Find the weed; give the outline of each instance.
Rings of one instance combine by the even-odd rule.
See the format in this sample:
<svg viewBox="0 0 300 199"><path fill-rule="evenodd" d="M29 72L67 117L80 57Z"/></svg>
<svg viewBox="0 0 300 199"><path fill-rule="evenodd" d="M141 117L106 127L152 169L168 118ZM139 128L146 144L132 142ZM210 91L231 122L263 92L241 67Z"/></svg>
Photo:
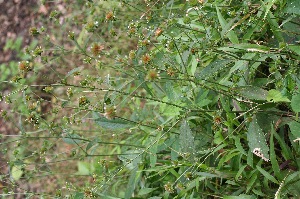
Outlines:
<svg viewBox="0 0 300 199"><path fill-rule="evenodd" d="M11 141L3 142L2 146L15 143L14 150L8 150L11 176L15 186L21 187L20 181L33 181L40 177L53 176L61 188L55 195L68 197L125 198L276 198L299 197L298 182L299 125L298 118L300 96L298 92L299 82L299 36L294 30L299 29L299 12L294 6L300 6L296 1L238 1L234 0L218 1L125 1L89 1L81 5L81 10L77 10L75 4L71 16L52 14L44 32L32 27L29 31L40 40L39 46L30 48L29 52L31 62L47 69L43 76L46 83L31 84L23 77L18 81L23 86L22 95L18 92L3 98L15 105L19 121L16 125L21 131ZM29 73L36 69L26 62L21 62L20 69ZM21 96L25 104L21 111L17 99ZM48 193L29 193L49 196L55 194L53 190ZM8 186L11 190L6 194L13 194L13 187ZM51 32L52 27L61 31ZM10 113L5 112L5 117L10 117Z"/></svg>

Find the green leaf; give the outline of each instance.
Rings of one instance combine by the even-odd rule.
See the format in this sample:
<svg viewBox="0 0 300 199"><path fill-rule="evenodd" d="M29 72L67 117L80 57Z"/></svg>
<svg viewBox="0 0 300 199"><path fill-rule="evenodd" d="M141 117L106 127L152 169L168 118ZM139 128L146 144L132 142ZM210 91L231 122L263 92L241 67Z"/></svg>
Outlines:
<svg viewBox="0 0 300 199"><path fill-rule="evenodd" d="M169 80L167 83L166 81L165 87L165 91L168 98L170 100L174 102L177 98L176 94L174 90L174 88L171 82Z"/></svg>
<svg viewBox="0 0 300 199"><path fill-rule="evenodd" d="M21 166L16 166L16 165L12 167L11 172L11 176L13 179L13 180L17 181L22 177L23 173L22 168Z"/></svg>
<svg viewBox="0 0 300 199"><path fill-rule="evenodd" d="M270 25L270 27L275 37L278 42L284 42L284 39L281 33L282 31L279 26L276 20L276 17L270 12L268 12L267 17L268 21Z"/></svg>
<svg viewBox="0 0 300 199"><path fill-rule="evenodd" d="M292 110L295 112L300 112L300 94L296 94L298 95L294 95L292 98L291 103Z"/></svg>
<svg viewBox="0 0 300 199"><path fill-rule="evenodd" d="M268 0L267 2L266 9L264 17L264 20L268 14L269 13L271 8L274 4L276 1L277 0Z"/></svg>
<svg viewBox="0 0 300 199"><path fill-rule="evenodd" d="M277 102L290 102L290 100L286 97L282 95L280 91L273 89L271 90L269 90L267 97L267 101L271 102L271 101L276 103Z"/></svg>
<svg viewBox="0 0 300 199"><path fill-rule="evenodd" d="M224 31L225 32L227 32L227 37L228 37L230 41L234 44L238 44L239 43L238 38L234 31L232 30L228 32L226 31L228 30ZM218 18L220 23L223 30L227 28L225 27L231 27L229 26L228 26L226 21L221 14L221 13L218 7L216 7L217 13Z"/></svg>
<svg viewBox="0 0 300 199"><path fill-rule="evenodd" d="M148 194L156 190L157 189L159 188L143 188L139 190L141 191L138 192L138 196L140 196Z"/></svg>
<svg viewBox="0 0 300 199"><path fill-rule="evenodd" d="M276 132L274 132L274 135L279 144L281 149L281 153L285 160L294 159L291 157L293 157L292 153L289 147L285 141L284 138L283 138Z"/></svg>
<svg viewBox="0 0 300 199"><path fill-rule="evenodd" d="M96 138L94 139L90 142L88 144L86 148L86 152L87 151L95 145L98 144L99 140L99 138Z"/></svg>
<svg viewBox="0 0 300 199"><path fill-rule="evenodd" d="M93 117L95 121L96 124L104 128L111 129L122 129L129 128L133 126L133 124L126 121L118 118L112 119L108 119L102 116L101 116L97 113L93 112Z"/></svg>
<svg viewBox="0 0 300 199"><path fill-rule="evenodd" d="M272 166L272 168L274 172L276 177L281 178L280 168L278 162L276 158L275 148L274 139L274 133L276 133L274 128L272 124L271 128L270 145L270 158Z"/></svg>
<svg viewBox="0 0 300 199"><path fill-rule="evenodd" d="M300 46L298 45L288 45L288 48L297 54L300 55Z"/></svg>
<svg viewBox="0 0 300 199"><path fill-rule="evenodd" d="M269 150L267 145L266 142L264 134L257 122L256 116L257 115L253 116L252 120L249 126L247 136L249 144L248 144L251 151L256 155L260 157L264 160L267 161L269 160L269 156L268 152Z"/></svg>
<svg viewBox="0 0 300 199"><path fill-rule="evenodd" d="M240 168L235 177L235 179L237 182L239 178L242 173L247 166L248 165L244 165L241 167Z"/></svg>
<svg viewBox="0 0 300 199"><path fill-rule="evenodd" d="M190 70L191 75L194 76L196 70L198 65L198 62L195 56L193 56Z"/></svg>
<svg viewBox="0 0 300 199"><path fill-rule="evenodd" d="M264 177L265 177L269 180L277 184L279 184L277 180L270 174L259 166L257 164L256 167L260 172L260 173L264 175Z"/></svg>
<svg viewBox="0 0 300 199"><path fill-rule="evenodd" d="M248 86L244 87L241 87L235 88L236 93L237 92L244 97L248 99L259 100L265 100L267 99L268 91L265 90L261 88L253 86Z"/></svg>
<svg viewBox="0 0 300 199"><path fill-rule="evenodd" d="M139 180L141 175L141 172L138 172L138 167L137 167L132 170L131 169L131 173L130 177L128 181L127 187L125 193L125 197L123 198L128 199L132 198L132 195Z"/></svg>
<svg viewBox="0 0 300 199"><path fill-rule="evenodd" d="M242 154L247 156L247 154L242 145L240 141L240 137L236 136L237 137L234 137L236 149L237 148Z"/></svg>
<svg viewBox="0 0 300 199"><path fill-rule="evenodd" d="M142 161L140 153L141 153L140 151L136 150L129 150L125 152L127 154L119 155L118 157L123 163L127 168L131 170L137 167L140 162Z"/></svg>
<svg viewBox="0 0 300 199"><path fill-rule="evenodd" d="M184 120L181 125L180 130L179 140L180 148L181 152L186 153L193 153L195 149L194 142L194 136L193 136L187 121L185 120Z"/></svg>
<svg viewBox="0 0 300 199"><path fill-rule="evenodd" d="M232 60L218 60L216 61L211 63L207 66L197 75L196 74L197 79L205 79L205 80L211 77L227 67L228 64L232 62Z"/></svg>
<svg viewBox="0 0 300 199"><path fill-rule="evenodd" d="M206 106L212 102L212 100L208 99L209 90L205 90L201 89L198 93L196 97L195 102L199 108L200 107Z"/></svg>
<svg viewBox="0 0 300 199"><path fill-rule="evenodd" d="M175 106L166 104L167 103L161 103L160 106L160 110L161 114L165 115L166 116L175 116L180 115L180 111L183 110L179 107Z"/></svg>
<svg viewBox="0 0 300 199"><path fill-rule="evenodd" d="M84 198L84 193L78 192L76 192L74 196L73 195L74 199L80 199Z"/></svg>
<svg viewBox="0 0 300 199"><path fill-rule="evenodd" d="M298 0L287 0L285 12L288 13L292 14L296 14L300 15L300 1Z"/></svg>
<svg viewBox="0 0 300 199"><path fill-rule="evenodd" d="M223 199L255 199L256 197L252 195L241 194L238 196L224 196Z"/></svg>
<svg viewBox="0 0 300 199"><path fill-rule="evenodd" d="M69 133L63 138L62 139L63 141L68 144L77 144L82 142L81 138L82 137L77 134L73 133Z"/></svg>
<svg viewBox="0 0 300 199"><path fill-rule="evenodd" d="M247 181L247 187L246 191L247 193L250 189L251 190L252 187L256 181L258 176L257 173L257 169L252 175L249 181Z"/></svg>
<svg viewBox="0 0 300 199"><path fill-rule="evenodd" d="M158 142L155 142L149 149L150 154L151 152L150 159L150 165L151 167L155 167L155 166L157 162L157 156L158 146ZM155 140L155 138L152 138L150 142L153 143ZM159 133L158 133L157 138L160 139L158 138L162 135Z"/></svg>
<svg viewBox="0 0 300 199"><path fill-rule="evenodd" d="M293 121L289 123L288 124L290 128L291 133L297 138L300 138L300 123L295 121Z"/></svg>
<svg viewBox="0 0 300 199"><path fill-rule="evenodd" d="M81 71L84 67L83 66L75 68L68 72L66 76L64 77L66 78L72 75L77 72Z"/></svg>
<svg viewBox="0 0 300 199"><path fill-rule="evenodd" d="M78 172L76 172L80 175L89 175L90 173L90 168L89 170L90 166L89 163L79 161L77 162Z"/></svg>

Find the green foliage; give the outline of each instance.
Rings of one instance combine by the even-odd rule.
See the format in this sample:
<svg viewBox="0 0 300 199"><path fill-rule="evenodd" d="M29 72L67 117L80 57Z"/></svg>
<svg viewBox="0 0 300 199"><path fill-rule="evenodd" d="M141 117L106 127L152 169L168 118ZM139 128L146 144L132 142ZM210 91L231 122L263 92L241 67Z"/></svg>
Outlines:
<svg viewBox="0 0 300 199"><path fill-rule="evenodd" d="M16 142L15 148L10 148L8 154L15 181L26 180L33 182L39 174L53 175L68 174L68 178L60 176L58 185L64 188L57 194L72 198L92 197L103 198L278 198L299 197L298 184L299 156L299 123L298 119L299 105L299 36L295 30L299 29L299 14L295 8L297 1L239 1L235 0L217 1L208 0L204 1L125 1L77 1L69 15L52 11L44 30L31 29L39 41L38 47L31 47L25 60L38 66L40 70L32 69L25 61L23 72L34 77L43 73L43 80L32 83L23 75L18 82L24 90L2 98L10 101L18 119L16 125L20 132L17 138L1 143L2 147ZM61 172L60 162L71 163ZM22 174L19 165L13 165L18 161L22 162ZM24 101L21 109L17 99Z"/></svg>

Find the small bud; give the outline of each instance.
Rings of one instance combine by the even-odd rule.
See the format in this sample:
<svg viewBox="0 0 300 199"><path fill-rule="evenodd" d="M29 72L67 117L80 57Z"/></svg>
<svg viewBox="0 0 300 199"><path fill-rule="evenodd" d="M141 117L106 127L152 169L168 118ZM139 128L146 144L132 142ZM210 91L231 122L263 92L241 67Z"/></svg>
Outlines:
<svg viewBox="0 0 300 199"><path fill-rule="evenodd" d="M164 185L165 190L170 193L173 193L174 191L172 184L169 182L168 183Z"/></svg>
<svg viewBox="0 0 300 199"><path fill-rule="evenodd" d="M29 31L32 36L36 36L40 34L40 33L36 27L31 27L29 30Z"/></svg>
<svg viewBox="0 0 300 199"><path fill-rule="evenodd" d="M51 20L52 20L56 21L59 13L55 10L51 12L49 18Z"/></svg>
<svg viewBox="0 0 300 199"><path fill-rule="evenodd" d="M68 37L69 38L72 40L75 40L75 33L73 32L69 32Z"/></svg>
<svg viewBox="0 0 300 199"><path fill-rule="evenodd" d="M51 93L53 91L53 87L52 86L48 86L43 89L46 93Z"/></svg>
<svg viewBox="0 0 300 199"><path fill-rule="evenodd" d="M89 104L89 100L84 96L83 96L79 98L79 107L83 107L88 105Z"/></svg>
<svg viewBox="0 0 300 199"><path fill-rule="evenodd" d="M88 22L85 27L85 28L87 31L88 32L94 32L98 27L98 21L94 21L96 22Z"/></svg>
<svg viewBox="0 0 300 199"><path fill-rule="evenodd" d="M44 52L43 51L41 46L37 46L35 50L33 51L33 55L36 56L42 56L40 55Z"/></svg>
<svg viewBox="0 0 300 199"><path fill-rule="evenodd" d="M129 59L134 59L136 55L134 50L131 50L129 53Z"/></svg>

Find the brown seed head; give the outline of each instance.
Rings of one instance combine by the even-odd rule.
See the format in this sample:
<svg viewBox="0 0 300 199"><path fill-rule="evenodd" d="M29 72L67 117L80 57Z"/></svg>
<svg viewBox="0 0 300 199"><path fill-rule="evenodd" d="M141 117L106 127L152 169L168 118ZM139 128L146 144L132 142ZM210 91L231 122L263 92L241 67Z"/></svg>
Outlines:
<svg viewBox="0 0 300 199"><path fill-rule="evenodd" d="M157 28L155 32L155 36L157 37L161 35L163 31L161 28Z"/></svg>

